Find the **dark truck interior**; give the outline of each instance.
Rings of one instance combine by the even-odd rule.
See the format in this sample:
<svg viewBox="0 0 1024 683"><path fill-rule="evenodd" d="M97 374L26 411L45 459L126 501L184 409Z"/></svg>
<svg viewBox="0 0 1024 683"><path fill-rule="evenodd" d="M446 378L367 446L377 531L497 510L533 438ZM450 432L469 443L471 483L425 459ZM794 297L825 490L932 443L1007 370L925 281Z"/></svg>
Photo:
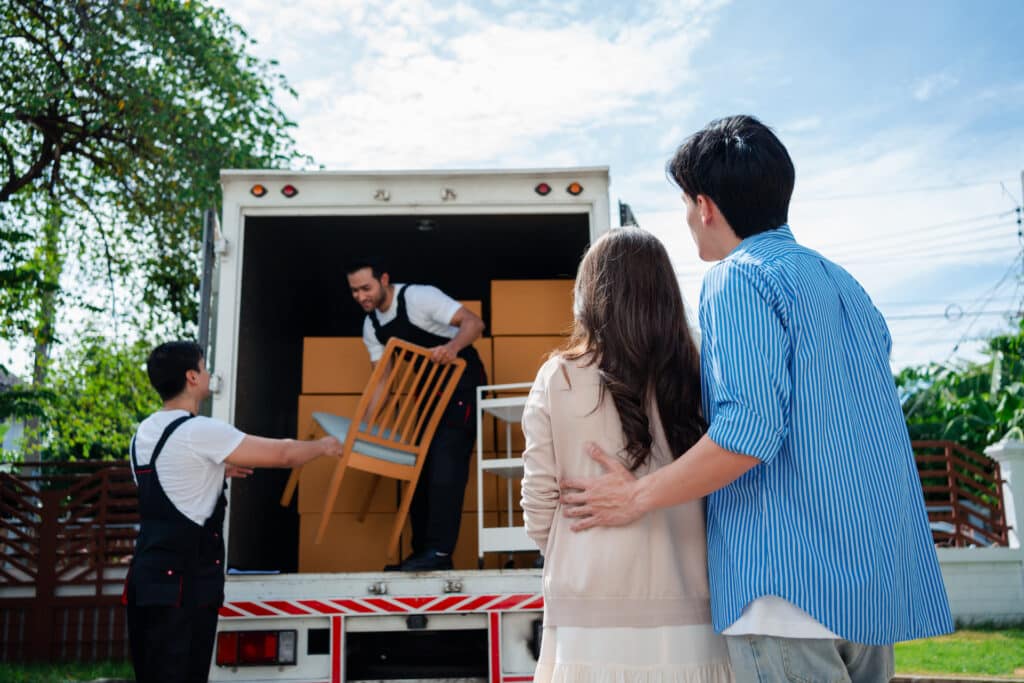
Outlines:
<svg viewBox="0 0 1024 683"><path fill-rule="evenodd" d="M344 270L351 260L365 255L383 260L394 282L433 284L457 300L481 300L484 320L490 319L490 280L572 278L589 240L588 214L566 214L250 217L246 218L237 355L235 425L246 433L270 437L295 437L297 400L300 393L303 338L309 336L361 336L364 315L348 291ZM278 503L289 471L260 470L250 479L233 481L228 556L229 570L297 572L298 520L295 505L283 509Z"/></svg>

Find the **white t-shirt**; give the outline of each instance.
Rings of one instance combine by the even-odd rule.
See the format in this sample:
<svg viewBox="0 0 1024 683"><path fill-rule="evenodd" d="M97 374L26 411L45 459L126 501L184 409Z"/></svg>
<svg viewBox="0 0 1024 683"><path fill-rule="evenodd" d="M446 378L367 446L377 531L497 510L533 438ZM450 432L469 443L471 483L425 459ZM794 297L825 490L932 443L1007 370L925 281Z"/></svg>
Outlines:
<svg viewBox="0 0 1024 683"><path fill-rule="evenodd" d="M805 611L796 605L778 596L768 595L758 598L747 604L740 617L721 633L727 636L750 635L760 635L795 638L820 639L839 639L839 637Z"/></svg>
<svg viewBox="0 0 1024 683"><path fill-rule="evenodd" d="M232 426L218 420L202 416L197 416L179 425L166 442L158 458L156 468L160 483L171 503L184 515L199 525L203 525L213 512L224 482L224 461L240 444L245 434ZM141 467L149 464L153 450L167 426L176 419L188 414L185 410L161 410L145 419L136 431L135 446L137 464Z"/></svg>
<svg viewBox="0 0 1024 683"><path fill-rule="evenodd" d="M460 328L449 324L462 305L437 288L429 285L414 285L409 287L405 297L405 310L410 322L415 326L433 334L451 339L455 337ZM378 340L368 315L363 325L363 340L367 347L372 362L378 361L383 354L384 346ZM375 315L380 325L385 325L397 317L399 292L408 285L395 283L394 296L390 308L386 311L374 310L369 315Z"/></svg>

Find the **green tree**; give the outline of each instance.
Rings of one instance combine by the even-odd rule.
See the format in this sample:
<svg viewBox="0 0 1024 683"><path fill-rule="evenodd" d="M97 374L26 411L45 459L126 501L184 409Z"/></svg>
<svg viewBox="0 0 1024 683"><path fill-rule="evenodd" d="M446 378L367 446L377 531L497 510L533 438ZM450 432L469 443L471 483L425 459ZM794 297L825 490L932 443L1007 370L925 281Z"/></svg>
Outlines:
<svg viewBox="0 0 1024 683"><path fill-rule="evenodd" d="M902 395L904 411L912 439L939 439L956 441L979 453L987 446L1009 435L1024 439L1024 319L1017 333L997 336L991 339L986 350L986 360L979 362L962 362L954 365L936 364L904 369L895 378Z"/></svg>
<svg viewBox="0 0 1024 683"><path fill-rule="evenodd" d="M52 369L49 380L51 391L41 404L43 417L36 426L29 428L26 438L39 444L44 460L53 461L122 459L127 457L130 438L138 423L161 406L161 401L150 385L145 370L145 362L151 346L142 340L133 344L111 344L104 336L92 334L62 348L64 352Z"/></svg>
<svg viewBox="0 0 1024 683"><path fill-rule="evenodd" d="M0 255L0 335L13 340L31 340L34 352L33 385L43 387L61 313L73 308L111 311L118 291L133 293L121 309L143 310L140 318L160 320L173 331L189 330L196 320L202 209L219 205L219 169L230 167L280 167L300 162L290 134L291 123L274 102L275 92L295 95L273 64L248 55L249 37L221 11L202 1L146 0L131 2L68 0L8 0L0 10L0 208L4 242ZM110 299L98 304L88 296L98 283L105 283ZM73 279L68 271L69 260L76 265Z"/></svg>

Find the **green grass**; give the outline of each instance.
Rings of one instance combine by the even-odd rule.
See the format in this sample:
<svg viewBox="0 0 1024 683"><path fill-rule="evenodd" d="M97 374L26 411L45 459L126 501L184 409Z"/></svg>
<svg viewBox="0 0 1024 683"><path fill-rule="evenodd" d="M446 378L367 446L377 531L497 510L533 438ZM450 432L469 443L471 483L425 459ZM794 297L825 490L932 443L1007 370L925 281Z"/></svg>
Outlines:
<svg viewBox="0 0 1024 683"><path fill-rule="evenodd" d="M134 680L134 674L129 662L107 662L93 663L69 662L67 663L10 664L0 663L0 681L7 683L70 683L104 678Z"/></svg>
<svg viewBox="0 0 1024 683"><path fill-rule="evenodd" d="M1013 676L1024 676L1024 626L1005 629L974 628L958 630L950 635L901 643L895 646L897 672L903 674L957 674Z"/></svg>
<svg viewBox="0 0 1024 683"><path fill-rule="evenodd" d="M1003 629L977 628L959 630L951 635L896 644L896 671L901 674L952 674L1018 676L1024 678L1024 625L1018 627ZM73 663L22 665L0 664L0 681L7 683L74 683L104 678L133 680L133 672L128 662L105 662L101 663Z"/></svg>

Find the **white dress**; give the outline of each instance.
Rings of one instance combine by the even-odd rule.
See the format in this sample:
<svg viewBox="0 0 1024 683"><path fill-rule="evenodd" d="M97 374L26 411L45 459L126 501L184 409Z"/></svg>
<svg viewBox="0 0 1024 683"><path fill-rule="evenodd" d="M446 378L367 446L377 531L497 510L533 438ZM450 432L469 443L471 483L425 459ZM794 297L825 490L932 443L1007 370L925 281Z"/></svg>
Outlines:
<svg viewBox="0 0 1024 683"><path fill-rule="evenodd" d="M684 626L663 626L644 628L628 628L544 627L540 655L534 678L534 683L734 683L724 637L715 633L709 624Z"/></svg>

